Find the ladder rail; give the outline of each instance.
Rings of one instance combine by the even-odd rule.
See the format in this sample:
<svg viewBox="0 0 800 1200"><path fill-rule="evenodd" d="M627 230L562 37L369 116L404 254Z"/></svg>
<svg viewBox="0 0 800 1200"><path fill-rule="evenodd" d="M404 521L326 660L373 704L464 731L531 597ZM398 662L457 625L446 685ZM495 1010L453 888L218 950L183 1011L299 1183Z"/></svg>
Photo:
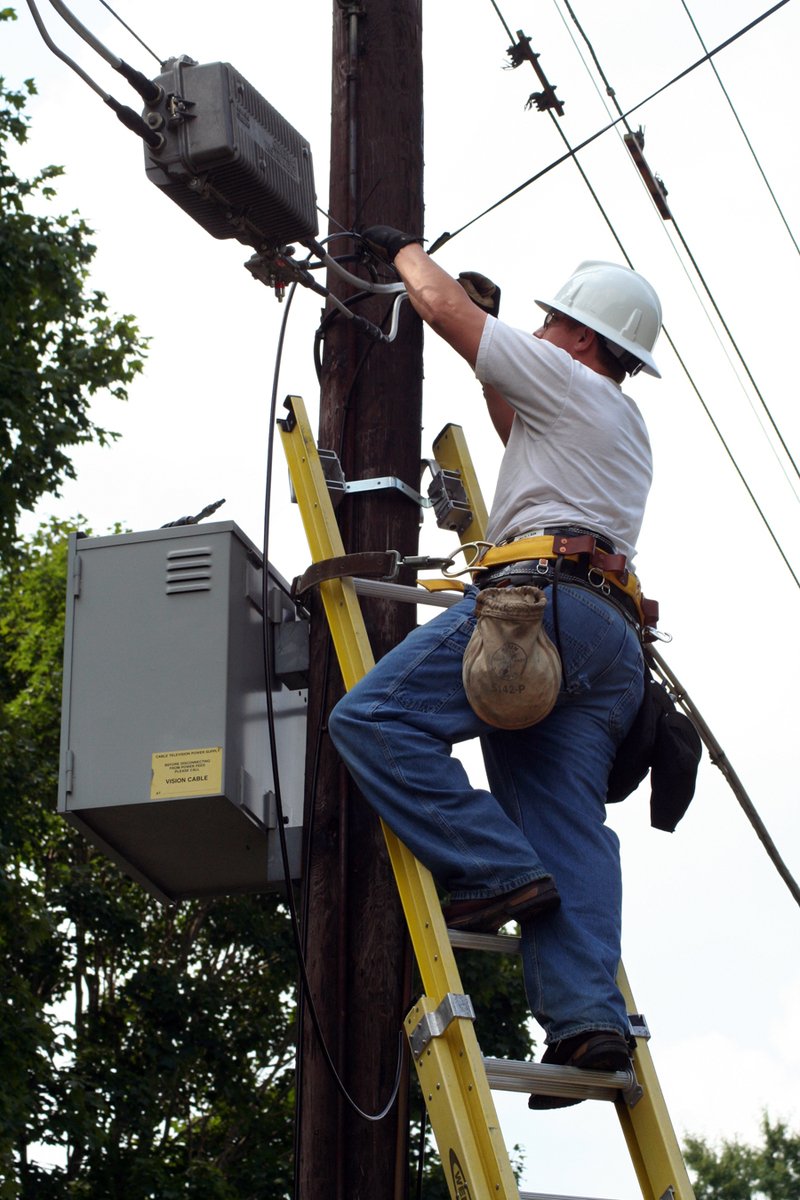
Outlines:
<svg viewBox="0 0 800 1200"><path fill-rule="evenodd" d="M460 939L447 931L432 875L381 821L424 991L404 1023L452 1198L521 1200L501 1131L489 1083L453 951ZM694 1195L645 1039L638 1038L634 1060L635 1073L645 1092L633 1106L619 1092L614 1102L644 1200L694 1200ZM314 563L345 553L304 402L294 395L287 400L288 417L278 422L292 482ZM320 592L345 685L348 690L375 664L353 578L341 578L320 583ZM462 542L483 539L487 513L461 427L449 424L436 438L433 449L440 466L460 473L473 518L461 534ZM624 967L620 964L618 981L630 1011L636 1011ZM519 940L508 936L502 949L518 949ZM453 1011L442 1024L440 1013L449 1008Z"/></svg>
<svg viewBox="0 0 800 1200"><path fill-rule="evenodd" d="M637 1047L633 1057L635 1074L643 1088L643 1097L631 1107L621 1095L615 1100L615 1106L644 1200L696 1200L655 1069L647 1041L637 1037ZM437 462L445 469L460 472L470 509L475 514L486 513L464 435L458 426L445 426L434 442L433 449ZM628 1012L637 1012L624 966L621 961L616 980L625 999ZM486 524L475 518L462 535L462 540L482 540L485 536Z"/></svg>
<svg viewBox="0 0 800 1200"><path fill-rule="evenodd" d="M637 1049L633 1058L635 1071L644 1093L642 1099L631 1109L620 1097L615 1103L616 1111L645 1200L695 1200L694 1192L660 1085L648 1043L637 1038ZM629 1012L638 1012L624 966L621 961L616 980L625 999Z"/></svg>
<svg viewBox="0 0 800 1200"><path fill-rule="evenodd" d="M464 1196L518 1200L518 1193L471 1018L457 1016L439 1036L432 1037L420 1054L413 1055L449 1187L454 1200ZM408 1035L451 994L460 995L463 990L432 876L382 822L383 830L425 992L404 1022ZM289 417L280 422L281 436L313 561L343 554L344 550L303 401L297 396L288 398ZM375 663L352 579L322 582L320 591L346 688L351 688Z"/></svg>

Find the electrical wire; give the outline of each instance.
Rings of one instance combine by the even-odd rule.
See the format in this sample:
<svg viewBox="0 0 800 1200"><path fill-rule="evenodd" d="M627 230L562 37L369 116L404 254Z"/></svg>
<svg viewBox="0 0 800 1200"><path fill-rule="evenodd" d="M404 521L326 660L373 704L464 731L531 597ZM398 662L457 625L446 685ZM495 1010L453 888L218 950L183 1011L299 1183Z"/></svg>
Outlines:
<svg viewBox="0 0 800 1200"><path fill-rule="evenodd" d="M368 334L370 340L363 350L355 366L342 402L343 416L337 453L341 461L344 444L348 417L351 410L350 401L355 383L377 342L389 343L395 341L399 328L400 307L408 295L402 282L383 284L372 283L347 271L342 265L340 259L329 255L324 248L325 244L334 239L345 237L358 239L360 235L354 231L347 230L333 217L320 209L322 213L340 227L340 232L330 234L319 242L310 241L305 245L319 256L322 265L326 265L343 279L362 290L340 302L328 289L325 294L333 301L337 310L352 319L354 314L349 311L350 306L375 294L393 296L393 303L378 326L358 317L355 327ZM320 349L327 327L337 315L336 310L329 310L323 317L315 334L313 351L316 376L321 381L322 369ZM383 332L386 322L391 317L388 335ZM371 330L377 330L383 336L377 337Z"/></svg>
<svg viewBox="0 0 800 1200"><path fill-rule="evenodd" d="M323 244L313 239L308 239L303 243L307 248L317 254L323 264L345 281L352 285L378 294L395 295L405 292L405 285L400 281L384 284L374 282L370 283L346 270L336 258L328 254ZM354 231L349 231L349 237L360 240L360 235ZM335 234L331 237L343 236L343 234ZM327 238L322 241L330 240Z"/></svg>
<svg viewBox="0 0 800 1200"><path fill-rule="evenodd" d="M308 271L324 266L361 290L343 300L338 297L329 289L314 286L314 290L325 296L334 306L324 314L315 334L313 346L314 363L317 380L321 382L322 368L320 349L326 330L338 313L353 321L357 329L368 336L371 342L391 343L396 339L399 328L400 307L407 296L404 283L379 284L375 281L368 281L347 271L343 266L341 257L332 257L324 248L325 243L341 237L358 238L359 234L343 229L340 233L330 234L320 242L311 239L303 244L321 260L318 264L303 264ZM354 305L376 294L394 296L393 303L387 315L391 317L388 334L384 332L387 316L377 325L370 321L356 316L351 310ZM362 355L348 389L348 396L366 355ZM299 278L299 282L307 283L305 279Z"/></svg>
<svg viewBox="0 0 800 1200"><path fill-rule="evenodd" d="M314 366L318 383L321 383L322 375L322 368L321 349L327 330L338 315L338 309L331 309L324 313L314 336L313 349ZM370 297L371 293L363 291L346 298L343 304L350 306Z"/></svg>
<svg viewBox="0 0 800 1200"><path fill-rule="evenodd" d="M793 568L765 513L757 502L756 498L723 435L704 400L702 395L687 365L680 354L674 342L666 329L661 329L664 335L723 447L728 457L778 552L796 585L800 589L800 578Z"/></svg>
<svg viewBox="0 0 800 1200"><path fill-rule="evenodd" d="M32 15L37 28L48 49L67 65L97 94L106 102L107 94L79 65L57 46L50 36L42 20L34 0L27 0L28 7Z"/></svg>
<svg viewBox="0 0 800 1200"><path fill-rule="evenodd" d="M709 753L712 763L721 770L767 853L796 902L800 905L800 888L785 863L759 814L717 740L682 686L653 646L645 648L646 657L693 722ZM695 382L667 330L663 329L664 334L723 446L731 462L795 582L800 587L800 581L794 571L705 402ZM572 157L597 204L628 265L633 266L618 235L573 151ZM610 96L616 95L604 74L592 47L581 30ZM568 148L569 142L551 110L550 115ZM556 640L560 653L557 614L554 609L556 625ZM565 0L566 7L572 12L569 0ZM557 603L555 584L553 602ZM496 9L495 0L490 0Z"/></svg>
<svg viewBox="0 0 800 1200"><path fill-rule="evenodd" d="M721 430L704 399L694 378L665 325L662 332L696 395L721 444L777 550L796 585L800 588L800 579L791 564L770 522L758 501ZM596 203L609 229L628 265L633 269L633 263L579 161L573 151L573 160ZM605 85L607 94L613 97L617 94L604 73L592 46L579 23L568 0L563 1L584 39ZM551 117L566 145L571 148L562 128L551 112ZM769 443L774 453L776 449ZM723 326L728 330L723 320Z"/></svg>
<svg viewBox="0 0 800 1200"><path fill-rule="evenodd" d="M303 991L300 1001L304 1000L317 1036L322 1054L338 1092L353 1111L369 1122L378 1122L384 1119L395 1104L402 1079L406 1052L403 1031L399 1031L396 1075L389 1099L377 1113L368 1113L359 1106L348 1091L336 1067L326 1042L310 985L300 931L300 924L295 904L285 831L280 783L274 708L271 689L272 671L272 654L268 630L268 603L269 523L272 482L273 458L279 376L289 312L298 285L294 283L290 290L282 320L276 353L269 413L263 542L262 591L262 645L268 727L280 849L286 885L286 896Z"/></svg>
<svg viewBox="0 0 800 1200"><path fill-rule="evenodd" d="M651 645L645 648L645 656L694 725L709 752L710 760L722 773L735 795L751 825L796 902L800 905L800 887L783 860L756 809L719 743L693 703L685 689L657 651Z"/></svg>
<svg viewBox="0 0 800 1200"><path fill-rule="evenodd" d="M514 35L504 18L501 11L496 2L496 0L489 0L495 10L499 19L512 43L514 42Z"/></svg>
<svg viewBox="0 0 800 1200"><path fill-rule="evenodd" d="M800 588L800 579L794 570L776 534L747 481L718 425L703 398L698 386L666 327L662 327L663 334L688 380L748 495L796 585ZM571 158L594 200L626 262L633 270L633 263L604 207L577 157L577 150L573 149L560 123L551 110L547 110L568 151L566 158ZM598 67L609 95L614 95L614 90L606 78L590 44L581 30ZM564 0L566 5L579 27L568 0ZM491 1L500 16L495 0ZM502 24L506 26L501 16Z"/></svg>
<svg viewBox="0 0 800 1200"><path fill-rule="evenodd" d="M711 329L735 376L744 396L754 415L762 431L770 451L773 455L780 470L787 482L794 495L796 500L800 501L800 495L797 490L796 483L790 476L785 463L781 458L776 447L770 437L758 410L746 388L737 368L731 356L730 348L724 341L718 329L714 324L705 302L685 263L678 253L676 247L667 233L666 223L661 220L661 227L671 246L685 275L701 306ZM589 41L569 3L565 0L565 4L574 23L578 28L591 55L605 88L601 89L592 75L581 50L567 21L559 6L557 0L553 0L554 6L566 29L580 58L583 63L599 97L610 115L609 107L605 100L606 96L615 97L616 93L604 73L601 65L592 45ZM733 457L716 423L712 421L715 431L722 441L726 451L734 462ZM604 217L622 252L624 251L608 218L603 211ZM649 190L638 170L636 170L637 177L652 201ZM722 324L728 334L730 344L739 352L730 334L724 321L720 318ZM708 288L698 270L698 276L701 280L708 296L713 301ZM783 439L773 420L773 426L782 444ZM755 383L754 387L762 402L762 406L767 408ZM670 218L677 231L677 223L674 216L670 211ZM690 379L691 384L700 395L694 381ZM627 129L635 138L635 135L628 124ZM672 346L671 340L665 329L665 335ZM631 160L626 144L626 156ZM787 456L792 462L791 454L786 450ZM576 157L575 162L580 171L580 165ZM688 374L688 368L683 364L684 371ZM630 259L625 255L629 265L632 266ZM595 195L584 175L587 184ZM744 483L744 479L740 471L740 476ZM743 362L740 352L738 357ZM748 493L753 496L748 486ZM625 144L621 134L620 139ZM620 111L618 104L616 109ZM746 371L747 366L743 363ZM710 413L706 410L710 418ZM635 165L631 162L635 169Z"/></svg>
<svg viewBox="0 0 800 1200"><path fill-rule="evenodd" d="M112 52L93 34L80 22L61 0L50 0L51 5L76 33L116 70L118 69L121 61L119 57Z"/></svg>
<svg viewBox="0 0 800 1200"><path fill-rule="evenodd" d="M146 103L154 103L162 96L162 88L111 51L87 28L83 25L62 0L50 0L50 4L62 18L86 43L131 84Z"/></svg>
<svg viewBox="0 0 800 1200"><path fill-rule="evenodd" d="M553 161L455 230L441 234L432 245L430 253L433 253L443 245L546 175L578 152L594 142L625 119L690 74L787 4L790 0L780 0L772 7L690 65L626 111L622 115L596 131L577 145L571 153L566 153Z"/></svg>
<svg viewBox="0 0 800 1200"><path fill-rule="evenodd" d="M680 242L689 259L704 290L748 378L776 436L796 475L800 479L800 471L788 446L733 334L718 305L701 269L682 232L675 216L670 206L671 221ZM620 115L625 129L633 136L634 132L626 118L618 101L616 89L612 87L601 65L598 57L569 0L563 0L565 6L585 43L590 53L605 86L606 92Z"/></svg>
<svg viewBox="0 0 800 1200"><path fill-rule="evenodd" d="M156 54L141 38L119 15L105 0L99 0L103 6L125 29L156 61L161 66L165 60Z"/></svg>
<svg viewBox="0 0 800 1200"><path fill-rule="evenodd" d="M710 61L710 65L758 170L796 251L800 254L800 246L794 235L782 208L771 185L729 94L713 61ZM703 49L707 50L705 42L691 13L685 0L680 1Z"/></svg>
<svg viewBox="0 0 800 1200"><path fill-rule="evenodd" d="M139 114L127 106L121 104L112 96L101 88L75 61L59 48L50 36L37 8L34 0L26 0L35 24L43 40L52 53L67 65L112 109L123 124L152 147L160 147L163 143L162 135L149 128Z"/></svg>
<svg viewBox="0 0 800 1200"><path fill-rule="evenodd" d="M319 383L322 375L321 347L326 331L343 308L349 310L352 305L371 298L374 293L363 291L346 298L344 301L339 301L335 308L329 310L324 314L315 334L313 351L315 372ZM373 336L371 340L372 344L381 340L391 342L395 340L399 326L399 311L402 303L407 297L405 292L395 298L386 316L377 327L383 333L383 328L386 323L387 317L391 317L389 333L381 339ZM348 391L352 390L354 379L352 379ZM357 367L353 378L360 368Z"/></svg>

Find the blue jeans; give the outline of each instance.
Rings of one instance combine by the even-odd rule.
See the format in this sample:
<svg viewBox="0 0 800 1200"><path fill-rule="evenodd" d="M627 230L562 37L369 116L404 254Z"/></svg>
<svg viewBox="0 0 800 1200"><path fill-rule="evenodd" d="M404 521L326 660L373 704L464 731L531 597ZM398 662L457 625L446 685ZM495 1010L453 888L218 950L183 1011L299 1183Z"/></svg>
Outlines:
<svg viewBox="0 0 800 1200"><path fill-rule="evenodd" d="M525 730L501 731L485 723L471 710L461 682L462 656L474 628L475 588L469 587L463 600L414 632L388 654L340 701L330 716L330 736L363 794L395 833L455 899L493 897L548 874L555 878L562 907L522 926L523 969L528 1003L550 1042L595 1028L629 1033L625 1004L614 981L620 957L621 881L618 837L604 824L607 778L618 746L636 715L643 693L643 661L637 633L613 604L584 586L558 584L558 614L565 678L555 709L540 723ZM480 736L491 792L472 787L460 762L452 754L453 744ZM543 625L554 639L552 603L548 603Z"/></svg>

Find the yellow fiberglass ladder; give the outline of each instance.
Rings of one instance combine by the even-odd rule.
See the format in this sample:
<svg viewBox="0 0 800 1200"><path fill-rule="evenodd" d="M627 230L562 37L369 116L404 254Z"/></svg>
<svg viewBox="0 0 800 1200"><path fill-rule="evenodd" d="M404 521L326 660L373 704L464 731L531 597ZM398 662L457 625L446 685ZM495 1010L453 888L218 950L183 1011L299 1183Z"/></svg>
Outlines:
<svg viewBox="0 0 800 1200"><path fill-rule="evenodd" d="M495 1109L491 1088L572 1098L611 1100L615 1104L644 1200L694 1200L694 1195L652 1063L644 1021L636 1015L630 1020L636 1043L632 1072L607 1072L482 1058L474 1026L475 1016L469 996L464 995L453 948L518 951L518 938L447 931L432 875L384 824L383 829L424 992L405 1018L405 1029L452 1200L567 1200L518 1192ZM294 396L286 399L287 417L278 422L294 490L314 564L345 555L321 461L302 398ZM351 577L323 579L319 587L346 689L351 688L374 664L359 603L356 581ZM460 535L463 541L481 539L486 523L486 512L461 427L448 425L433 445L437 465L459 479L466 495L467 522ZM384 583L388 596L408 592L410 598L424 603L425 590ZM630 1012L635 1009L622 965L618 979ZM372 594L382 585L370 582Z"/></svg>

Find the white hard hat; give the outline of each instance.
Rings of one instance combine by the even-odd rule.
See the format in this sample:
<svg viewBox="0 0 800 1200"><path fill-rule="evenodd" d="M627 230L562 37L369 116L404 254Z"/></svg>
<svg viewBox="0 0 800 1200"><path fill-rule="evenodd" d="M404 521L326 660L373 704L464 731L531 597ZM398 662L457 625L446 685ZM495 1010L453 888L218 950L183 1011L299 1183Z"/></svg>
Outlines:
<svg viewBox="0 0 800 1200"><path fill-rule="evenodd" d="M662 316L660 303L656 292L642 276L627 267L603 261L585 261L580 264L551 301L535 300L536 304L546 311L557 311L592 329L606 339L610 351L619 358L626 370L632 374L640 368L648 374L661 378L651 353L661 329Z"/></svg>

